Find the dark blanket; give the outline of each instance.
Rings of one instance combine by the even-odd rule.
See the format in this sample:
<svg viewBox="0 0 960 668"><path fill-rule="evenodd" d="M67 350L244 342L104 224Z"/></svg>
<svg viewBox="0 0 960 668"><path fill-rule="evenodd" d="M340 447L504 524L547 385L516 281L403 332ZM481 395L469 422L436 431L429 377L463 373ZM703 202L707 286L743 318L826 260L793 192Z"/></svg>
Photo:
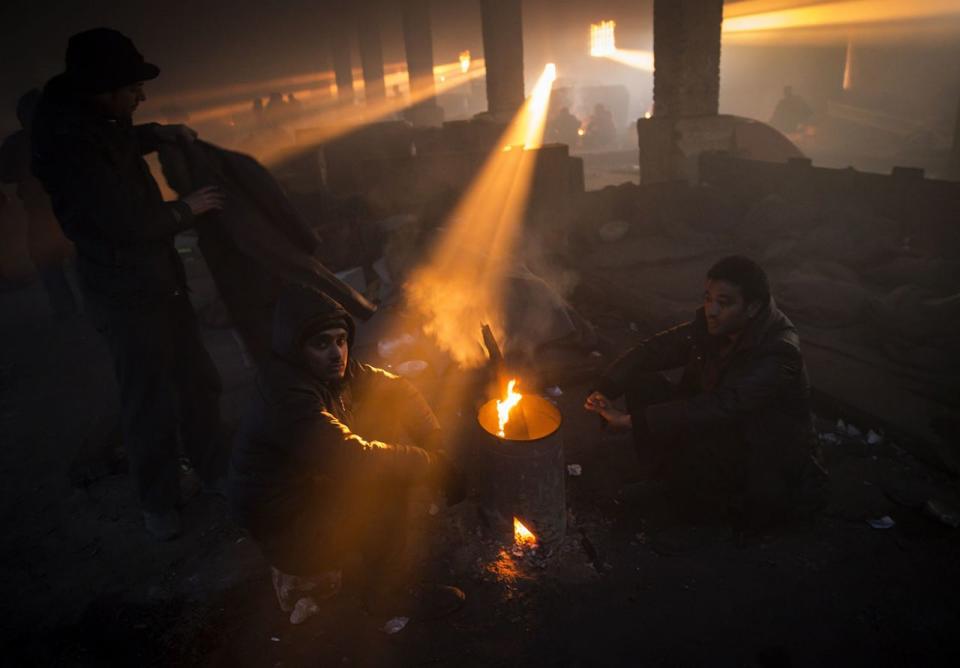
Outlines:
<svg viewBox="0 0 960 668"><path fill-rule="evenodd" d="M285 282L308 285L326 293L342 304L354 316L366 320L376 311L376 306L328 270L314 255L319 238L293 207L268 170L251 157L199 141L160 146L159 157L164 175L171 187L182 196L206 185L218 185L226 195L225 208L220 212L207 215L197 227L199 245L220 293L235 325L259 365L269 356L270 331L272 312L280 286Z"/></svg>

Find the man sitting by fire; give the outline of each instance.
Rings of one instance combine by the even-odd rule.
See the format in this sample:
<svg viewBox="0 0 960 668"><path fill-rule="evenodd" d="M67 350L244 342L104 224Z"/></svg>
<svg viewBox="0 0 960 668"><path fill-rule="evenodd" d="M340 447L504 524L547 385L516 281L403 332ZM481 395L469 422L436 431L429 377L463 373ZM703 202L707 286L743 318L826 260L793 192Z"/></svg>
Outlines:
<svg viewBox="0 0 960 668"><path fill-rule="evenodd" d="M774 303L763 268L744 256L729 256L716 263L708 272L701 306L693 320L657 334L626 352L605 371L595 389L586 399L585 408L602 416L611 426L630 429L647 478L665 484L667 497L688 517L699 521L718 510L721 520L729 521L739 536L756 533L801 507L811 481L822 480L823 472L816 460L816 441L809 404L809 385L796 328ZM679 385L671 384L660 372L684 367ZM613 400L626 394L626 413L613 407Z"/></svg>
<svg viewBox="0 0 960 668"><path fill-rule="evenodd" d="M341 572L348 554L359 553L363 560L362 594L365 605L379 612L389 604L406 607L393 613L424 617L435 616L460 606L464 594L454 587L406 588L403 557L408 532L408 502L412 488L421 483L441 489L450 505L464 497L462 478L440 449L440 424L421 394L404 379L357 361L350 355L355 329L353 319L329 296L301 285L285 289L276 306L273 333L273 363L258 377L257 388L237 435L229 474L229 495L232 514L248 530L273 568L273 580L280 606L296 624L317 610L317 600L334 595L340 588ZM395 591L413 592L414 598L397 598Z"/></svg>

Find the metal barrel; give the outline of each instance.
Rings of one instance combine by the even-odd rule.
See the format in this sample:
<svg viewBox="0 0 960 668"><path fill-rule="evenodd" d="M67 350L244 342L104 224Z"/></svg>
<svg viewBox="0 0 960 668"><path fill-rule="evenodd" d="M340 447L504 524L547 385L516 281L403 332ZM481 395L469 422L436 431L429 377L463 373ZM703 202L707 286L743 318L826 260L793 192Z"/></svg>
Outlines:
<svg viewBox="0 0 960 668"><path fill-rule="evenodd" d="M513 518L517 518L536 535L539 544L548 552L562 541L566 529L565 464L561 426L562 419L559 410L545 399L534 395L525 395L512 414L519 412L515 423L521 425L520 434L505 428L505 437L499 437L495 399L482 406L478 415L480 438L480 511L492 531L505 540L513 540Z"/></svg>

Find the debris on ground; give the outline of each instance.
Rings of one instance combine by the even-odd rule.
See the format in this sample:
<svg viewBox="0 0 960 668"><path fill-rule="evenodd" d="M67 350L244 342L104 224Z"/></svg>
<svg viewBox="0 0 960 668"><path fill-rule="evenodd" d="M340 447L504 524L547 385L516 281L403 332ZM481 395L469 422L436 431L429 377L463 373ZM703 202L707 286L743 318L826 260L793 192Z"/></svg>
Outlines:
<svg viewBox="0 0 960 668"><path fill-rule="evenodd" d="M888 529L894 527L896 523L890 516L885 515L879 518L873 519L868 519L867 522L872 528L882 530Z"/></svg>

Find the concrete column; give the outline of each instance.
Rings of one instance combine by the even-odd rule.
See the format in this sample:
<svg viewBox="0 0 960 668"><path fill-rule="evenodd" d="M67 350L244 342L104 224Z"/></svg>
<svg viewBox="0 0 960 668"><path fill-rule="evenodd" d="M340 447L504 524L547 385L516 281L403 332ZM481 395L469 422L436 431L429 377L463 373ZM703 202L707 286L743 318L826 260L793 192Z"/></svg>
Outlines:
<svg viewBox="0 0 960 668"><path fill-rule="evenodd" d="M433 48L429 0L404 0L402 15L402 23L411 97L421 100L404 114L415 125L421 126L438 125L442 122L442 111L436 103L435 94Z"/></svg>
<svg viewBox="0 0 960 668"><path fill-rule="evenodd" d="M364 4L364 10L357 21L360 56L363 74L365 93L365 99L367 103L384 100L386 95L382 49L378 18L379 6L373 2Z"/></svg>
<svg viewBox="0 0 960 668"><path fill-rule="evenodd" d="M343 19L336 19L331 21L328 33L330 47L338 93L338 101L343 104L352 104L354 99L353 79L351 55L351 45L346 23Z"/></svg>
<svg viewBox="0 0 960 668"><path fill-rule="evenodd" d="M522 106L525 97L524 88L523 44L521 0L481 0L482 32L486 73L486 87L489 113L496 117L510 118Z"/></svg>
<svg viewBox="0 0 960 668"><path fill-rule="evenodd" d="M654 116L676 118L717 115L719 102L719 72L723 0L654 0L654 50L655 60L654 83Z"/></svg>

